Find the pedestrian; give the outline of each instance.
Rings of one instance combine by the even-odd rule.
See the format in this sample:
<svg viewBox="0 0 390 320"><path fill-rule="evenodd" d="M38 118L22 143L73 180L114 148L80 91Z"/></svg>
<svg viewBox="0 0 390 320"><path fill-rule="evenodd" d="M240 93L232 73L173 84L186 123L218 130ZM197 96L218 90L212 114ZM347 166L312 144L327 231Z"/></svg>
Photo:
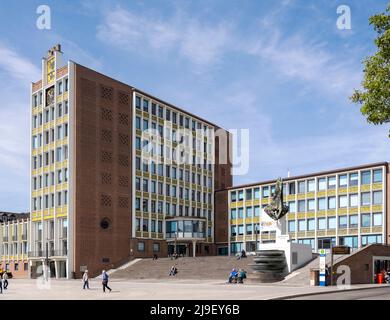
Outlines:
<svg viewBox="0 0 390 320"><path fill-rule="evenodd" d="M90 289L89 287L89 283L88 270L85 270L85 271L82 278L83 282L83 289Z"/></svg>
<svg viewBox="0 0 390 320"><path fill-rule="evenodd" d="M109 287L108 286L108 281L109 277L105 270L103 270L102 273L102 278L103 292L105 292L106 287L111 293L112 289Z"/></svg>
<svg viewBox="0 0 390 320"><path fill-rule="evenodd" d="M229 275L228 282L228 283L232 283L237 282L238 273L234 267Z"/></svg>
<svg viewBox="0 0 390 320"><path fill-rule="evenodd" d="M1 277L0 282L0 293L3 294L3 282Z"/></svg>
<svg viewBox="0 0 390 320"><path fill-rule="evenodd" d="M154 254L153 256L153 260L157 260L158 258L157 254Z"/></svg>
<svg viewBox="0 0 390 320"><path fill-rule="evenodd" d="M8 284L8 275L6 271L5 271L2 276L3 284L4 291L5 290L7 290Z"/></svg>
<svg viewBox="0 0 390 320"><path fill-rule="evenodd" d="M175 276L177 273L178 272L176 267L174 266L172 266L169 273L169 276Z"/></svg>

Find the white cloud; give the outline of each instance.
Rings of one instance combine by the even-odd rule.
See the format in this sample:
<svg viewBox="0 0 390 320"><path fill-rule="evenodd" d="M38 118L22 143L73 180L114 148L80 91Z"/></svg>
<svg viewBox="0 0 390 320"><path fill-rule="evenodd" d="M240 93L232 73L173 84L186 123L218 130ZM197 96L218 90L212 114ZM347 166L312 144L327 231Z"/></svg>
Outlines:
<svg viewBox="0 0 390 320"><path fill-rule="evenodd" d="M0 43L0 69L2 72L6 72L9 76L22 81L28 79L26 83L27 84L31 82L33 78L34 79L40 78L40 70L33 64L29 61L20 56L16 51Z"/></svg>
<svg viewBox="0 0 390 320"><path fill-rule="evenodd" d="M12 48L0 43L0 82L2 85L0 88L1 101L0 106L0 118L2 121L0 127L0 181L2 182L0 186L0 200L1 206L0 210L27 210L29 202L29 143L30 139L29 130L29 84L34 81L40 78L40 69L27 59L19 54Z"/></svg>
<svg viewBox="0 0 390 320"><path fill-rule="evenodd" d="M269 29L265 36L261 36L256 40L250 40L242 45L249 54L257 56L272 66L282 76L291 79L296 79L316 88L320 89L326 93L343 94L350 94L353 88L358 85L361 77L360 72L351 63L351 61L339 60L341 58L337 54L331 53L326 49L326 44L314 41L309 41L301 36L295 35L289 37L283 38L280 31L276 29L271 30Z"/></svg>
<svg viewBox="0 0 390 320"><path fill-rule="evenodd" d="M164 53L174 55L178 54L192 63L198 68L194 71L199 71L218 62L225 49L228 49L232 29L228 23L222 23L211 25L203 23L180 12L167 20L162 20L156 16L142 16L120 8L117 8L111 11L108 11L104 17L104 21L97 29L97 37L100 41L114 45L131 51L149 54L151 49L153 54L160 55Z"/></svg>

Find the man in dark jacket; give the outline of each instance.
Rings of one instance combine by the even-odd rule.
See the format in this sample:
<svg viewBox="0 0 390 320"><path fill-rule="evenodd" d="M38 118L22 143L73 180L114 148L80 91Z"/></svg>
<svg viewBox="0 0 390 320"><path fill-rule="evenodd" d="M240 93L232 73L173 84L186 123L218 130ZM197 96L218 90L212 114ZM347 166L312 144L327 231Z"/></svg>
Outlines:
<svg viewBox="0 0 390 320"><path fill-rule="evenodd" d="M102 278L103 292L105 292L106 287L111 293L112 289L109 287L108 286L108 281L109 277L105 270L103 270L102 274Z"/></svg>

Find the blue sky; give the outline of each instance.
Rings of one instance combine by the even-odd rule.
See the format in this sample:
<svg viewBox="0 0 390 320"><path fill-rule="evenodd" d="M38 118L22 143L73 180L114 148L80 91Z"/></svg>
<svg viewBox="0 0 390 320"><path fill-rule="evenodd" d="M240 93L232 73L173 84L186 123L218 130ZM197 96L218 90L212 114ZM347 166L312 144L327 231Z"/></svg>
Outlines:
<svg viewBox="0 0 390 320"><path fill-rule="evenodd" d="M236 1L183 1L44 1L52 10L52 30L40 30L36 28L36 9L43 1L14 1L2 0L0 6L0 120L0 210L19 211L29 210L29 84L39 78L41 58L52 45L61 43L66 59L70 59L137 87L222 126L227 129L250 129L250 169L248 174L234 177L234 183L239 184L286 176L288 168L294 175L373 162L390 160L390 141L387 137L388 125L375 127L366 123L358 108L347 100L353 89L359 87L362 75L361 60L376 50L373 41L375 33L368 24L368 17L385 9L387 1L372 0L350 1L313 0L255 1L244 0ZM336 10L339 5L347 5L351 8L352 30L339 30L336 26L337 15Z"/></svg>

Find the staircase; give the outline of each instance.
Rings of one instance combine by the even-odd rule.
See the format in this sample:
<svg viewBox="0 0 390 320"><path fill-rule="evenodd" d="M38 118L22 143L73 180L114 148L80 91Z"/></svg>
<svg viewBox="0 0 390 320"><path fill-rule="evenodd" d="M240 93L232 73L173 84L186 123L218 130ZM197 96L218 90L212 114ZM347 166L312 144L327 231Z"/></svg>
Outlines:
<svg viewBox="0 0 390 320"><path fill-rule="evenodd" d="M159 258L158 260L146 259L141 259L137 262L124 268L113 270L111 276L112 279L156 279L173 278L168 275L172 266L176 266L178 273L174 278L181 279L201 279L226 280L231 272L232 268L241 268L249 272L253 272L248 265L253 263L253 257L249 256L238 261L236 257L220 256L209 256L207 257L181 257L175 260L171 260L171 258Z"/></svg>

